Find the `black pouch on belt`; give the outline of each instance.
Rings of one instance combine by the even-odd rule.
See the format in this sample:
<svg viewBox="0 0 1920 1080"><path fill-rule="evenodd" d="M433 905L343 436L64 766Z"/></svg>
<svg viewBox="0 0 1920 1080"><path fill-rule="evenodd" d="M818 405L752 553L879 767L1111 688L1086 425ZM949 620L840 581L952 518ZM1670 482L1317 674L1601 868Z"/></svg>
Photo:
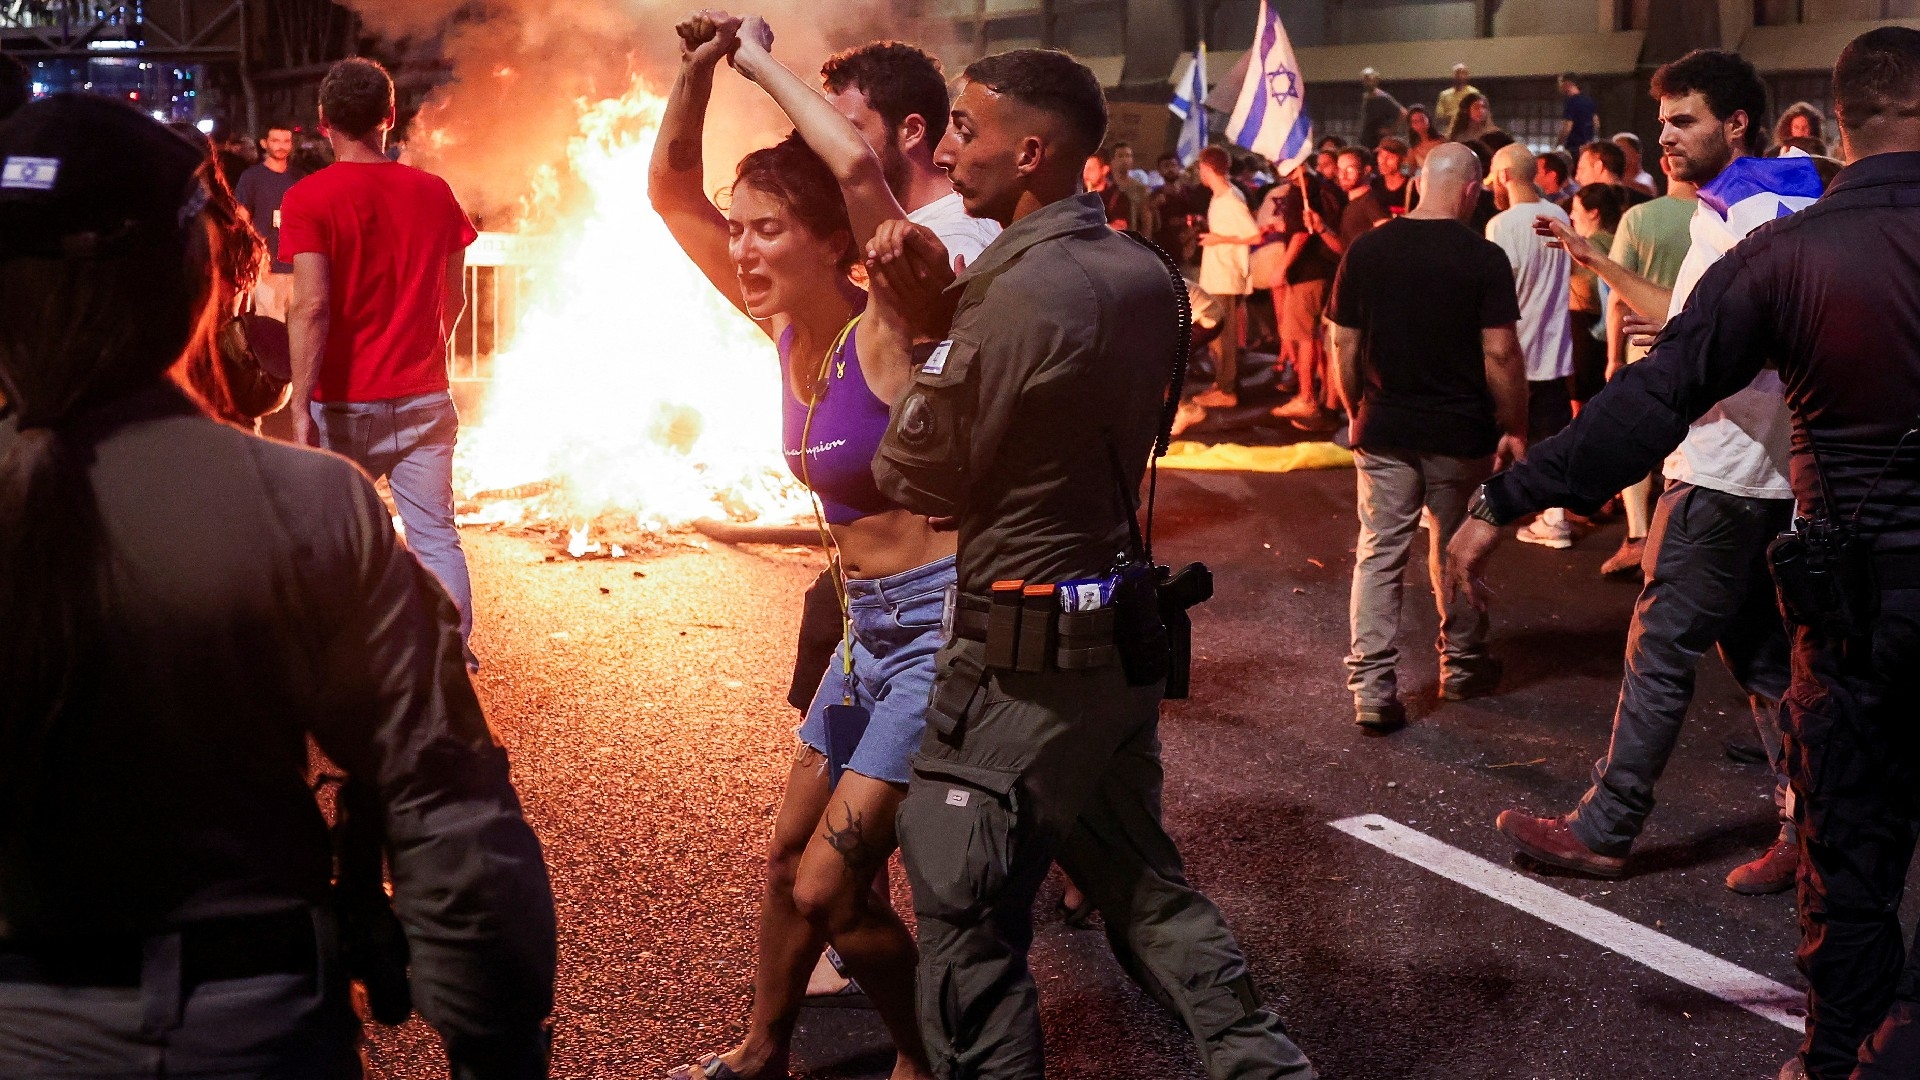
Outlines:
<svg viewBox="0 0 1920 1080"><path fill-rule="evenodd" d="M1057 586L1050 584L1026 585L1022 591L1022 607L1015 670L1022 672L1040 672L1048 669L1056 642L1058 603Z"/></svg>
<svg viewBox="0 0 1920 1080"><path fill-rule="evenodd" d="M996 581L992 586L985 645L985 663L988 668L1011 669L1016 667L1019 651L1019 634L1025 581Z"/></svg>

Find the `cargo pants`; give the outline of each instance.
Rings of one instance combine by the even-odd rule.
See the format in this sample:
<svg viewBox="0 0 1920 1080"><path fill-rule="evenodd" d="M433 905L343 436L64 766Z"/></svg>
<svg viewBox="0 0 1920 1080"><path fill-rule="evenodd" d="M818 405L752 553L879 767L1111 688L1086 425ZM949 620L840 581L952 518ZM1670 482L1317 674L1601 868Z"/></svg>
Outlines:
<svg viewBox="0 0 1920 1080"><path fill-rule="evenodd" d="M1161 824L1162 767L1157 733L1160 686L1129 687L1117 665L1092 671L980 674L983 646L963 639L945 645L938 659L934 702L952 701L956 682L965 708L931 716L898 822L904 866L911 882L919 928L918 1010L931 1061L942 1080L1042 1080L1044 1061L1036 988L1028 967L1033 901L1050 863L1057 860L1100 911L1117 956L1132 977L1187 1025L1211 1080L1234 1078L1312 1078L1315 1072L1273 1012L1261 1006L1238 944L1215 905L1186 882L1179 852Z"/></svg>

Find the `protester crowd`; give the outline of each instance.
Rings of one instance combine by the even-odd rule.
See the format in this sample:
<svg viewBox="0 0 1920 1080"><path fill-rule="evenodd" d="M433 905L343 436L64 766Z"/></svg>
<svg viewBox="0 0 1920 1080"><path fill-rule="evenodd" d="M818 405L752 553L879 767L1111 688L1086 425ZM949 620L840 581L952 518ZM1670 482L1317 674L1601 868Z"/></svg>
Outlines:
<svg viewBox="0 0 1920 1080"><path fill-rule="evenodd" d="M1911 298L1889 303L1881 344L1907 365L1867 403L1829 387L1862 346L1856 326L1807 337L1794 303L1832 317L1831 293L1749 283L1761 271L1799 281L1789 247L1837 275L1819 229L1882 246L1877 266L1905 289L1912 229L1858 217L1910 205L1920 180L1920 32L1875 31L1850 44L1834 74L1845 167L1806 102L1771 113L1754 66L1732 52L1698 50L1653 73L1662 127L1655 179L1632 133L1601 139L1597 108L1568 73L1559 146L1535 150L1505 134L1463 65L1432 107L1401 105L1365 70L1356 144L1328 136L1283 169L1224 144L1147 164L1106 136L1106 102L1092 73L1064 53L1022 49L975 61L954 82L918 47L882 41L836 54L812 81L782 64L765 20L703 12L676 27L684 50L649 174L651 204L718 292L766 331L780 358L785 456L815 501L831 565L805 597L791 700L803 718L767 861L752 1012L743 1042L672 1071L671 1080L784 1077L801 1006L860 994L887 1024L901 1078L1043 1075L1036 993L1025 963L1036 891L1057 864L1075 914L1098 910L1123 967L1188 1026L1209 1076L1311 1077L1217 908L1189 884L1160 821L1159 700L1181 686L1179 579L1157 567L1136 492L1172 432L1236 419L1252 352L1271 350L1285 400L1259 411L1354 451L1359 519L1347 664L1358 728L1388 737L1407 723L1397 676L1406 563L1425 528L1445 702L1500 693L1503 673L1480 569L1499 535L1564 550L1609 513L1625 517L1626 539L1600 572L1640 578L1611 741L1579 806L1556 817L1500 812L1496 827L1533 860L1603 878L1625 875L1692 697L1696 661L1715 648L1747 695L1781 819L1777 840L1726 880L1741 894L1800 889L1809 1036L1781 1076L1913 1076L1920 1067L1920 993L1895 915L1916 832L1912 739L1888 719L1908 704L1916 557L1868 551L1879 577L1776 602L1779 536L1904 539L1914 481L1905 420L1872 410L1920 404ZM443 180L393 160L394 84L378 63L335 64L319 91L325 154L302 153L293 126L274 121L253 149L158 126L123 103L70 94L23 106L0 87L0 536L0 599L16 632L1 641L0 984L0 1021L37 1025L33 1040L0 1039L0 1075L353 1076L359 1067L348 980L376 987L382 953L336 899L345 874L307 791L307 740L369 787L392 887L387 939L459 1077L545 1075L556 929L544 863L473 693L472 592L451 506L456 417L443 364L475 229ZM724 211L702 187L713 84L729 68L770 95L795 132L740 160ZM1860 508L1837 527L1820 448L1793 434L1815 426ZM917 940L888 900L887 863L897 849L913 889ZM286 402L297 448L253 437L254 423ZM406 533L402 544L368 478L385 478Z"/></svg>

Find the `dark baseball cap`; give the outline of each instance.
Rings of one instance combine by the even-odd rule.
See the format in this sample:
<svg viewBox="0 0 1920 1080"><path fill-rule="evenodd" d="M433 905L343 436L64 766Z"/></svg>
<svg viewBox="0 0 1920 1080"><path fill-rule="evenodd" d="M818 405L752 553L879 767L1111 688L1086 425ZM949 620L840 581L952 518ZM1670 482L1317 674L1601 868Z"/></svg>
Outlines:
<svg viewBox="0 0 1920 1080"><path fill-rule="evenodd" d="M30 103L0 125L0 257L30 255L53 258L85 258L109 253L121 244L138 236L179 237L198 215L209 197L202 171L208 160L203 151L126 102L87 94L64 93Z"/></svg>

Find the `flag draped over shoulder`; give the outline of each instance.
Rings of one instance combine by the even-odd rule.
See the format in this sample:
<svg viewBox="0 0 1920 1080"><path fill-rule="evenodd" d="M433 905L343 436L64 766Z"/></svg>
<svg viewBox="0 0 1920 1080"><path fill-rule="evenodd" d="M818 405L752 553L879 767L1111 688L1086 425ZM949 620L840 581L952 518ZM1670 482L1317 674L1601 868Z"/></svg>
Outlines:
<svg viewBox="0 0 1920 1080"><path fill-rule="evenodd" d="M1311 122L1304 109L1304 82L1285 28L1269 0L1262 0L1254 45L1226 135L1233 143L1273 161L1279 175L1285 175L1311 153Z"/></svg>
<svg viewBox="0 0 1920 1080"><path fill-rule="evenodd" d="M1208 139L1206 99L1207 93L1206 52L1204 43L1201 43L1180 80L1169 108L1183 123L1175 150L1183 165L1190 166L1196 162Z"/></svg>
<svg viewBox="0 0 1920 1080"><path fill-rule="evenodd" d="M1699 203L1713 212L1711 216L1696 213L1695 237L1711 244L1715 251L1723 254L1761 224L1804 208L1819 198L1825 186L1811 158L1795 148L1776 158L1745 156L1732 161L1716 178L1699 190Z"/></svg>

